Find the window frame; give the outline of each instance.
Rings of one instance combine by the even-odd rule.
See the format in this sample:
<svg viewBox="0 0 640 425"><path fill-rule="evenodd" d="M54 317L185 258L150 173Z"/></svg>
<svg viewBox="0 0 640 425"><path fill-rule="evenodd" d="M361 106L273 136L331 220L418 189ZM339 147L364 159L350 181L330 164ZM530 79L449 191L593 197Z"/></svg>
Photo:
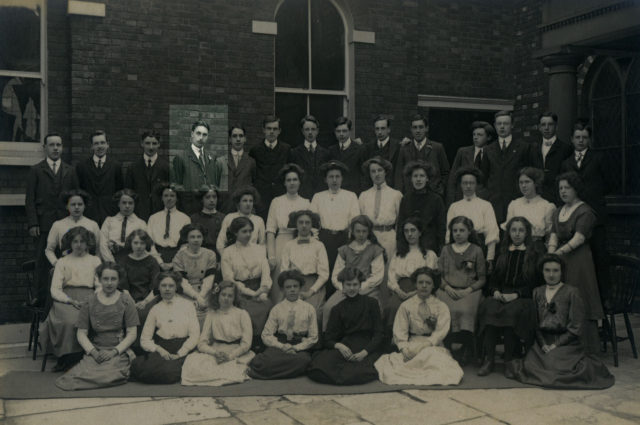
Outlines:
<svg viewBox="0 0 640 425"><path fill-rule="evenodd" d="M40 120L39 124L40 138L40 142L28 142L0 141L0 165L19 166L31 166L42 160L44 154L42 142L48 131L48 107L47 54L47 0L33 0L33 3L40 7L40 72L33 72L6 70L0 69L0 77L19 77L31 79L38 79L40 82Z"/></svg>

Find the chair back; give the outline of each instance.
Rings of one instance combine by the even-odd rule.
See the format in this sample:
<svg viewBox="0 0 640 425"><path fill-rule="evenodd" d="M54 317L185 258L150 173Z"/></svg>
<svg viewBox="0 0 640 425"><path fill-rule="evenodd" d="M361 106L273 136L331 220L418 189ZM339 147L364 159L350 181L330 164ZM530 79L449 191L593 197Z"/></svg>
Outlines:
<svg viewBox="0 0 640 425"><path fill-rule="evenodd" d="M610 299L611 307L606 310L608 314L628 313L631 312L638 288L640 285L640 259L632 256L619 254L612 254L609 256L610 290Z"/></svg>

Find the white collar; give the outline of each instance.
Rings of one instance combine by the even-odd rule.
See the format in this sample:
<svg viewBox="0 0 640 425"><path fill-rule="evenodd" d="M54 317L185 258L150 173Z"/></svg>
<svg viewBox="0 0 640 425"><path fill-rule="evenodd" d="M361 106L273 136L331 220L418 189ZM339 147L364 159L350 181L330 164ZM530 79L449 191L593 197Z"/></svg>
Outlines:
<svg viewBox="0 0 640 425"><path fill-rule="evenodd" d="M582 151L574 151L574 155L577 159L579 155L581 155L583 159L589 149L587 148Z"/></svg>
<svg viewBox="0 0 640 425"><path fill-rule="evenodd" d="M501 138L500 136L499 141L500 145L502 145L504 141L508 147L509 146L512 140L512 136L510 133L510 135L504 138Z"/></svg>
<svg viewBox="0 0 640 425"><path fill-rule="evenodd" d="M427 143L427 139L426 137L421 141L416 141L414 138L414 144L418 150L422 149L426 144Z"/></svg>
<svg viewBox="0 0 640 425"><path fill-rule="evenodd" d="M265 138L264 142L267 147L271 149L275 148L277 145L278 141L277 138L274 142L270 142L266 139Z"/></svg>
<svg viewBox="0 0 640 425"><path fill-rule="evenodd" d="M152 156L151 157L149 156L145 153L143 153L143 156L145 164L148 164L148 161L151 160L151 164L154 165L158 157L158 154L156 153Z"/></svg>
<svg viewBox="0 0 640 425"><path fill-rule="evenodd" d="M549 139L545 139L543 136L543 145L549 144L549 146L552 146L555 142L557 138L555 135L551 138Z"/></svg>
<svg viewBox="0 0 640 425"><path fill-rule="evenodd" d="M313 147L313 149L316 149L317 145L317 141L309 142L306 140L305 139L304 144L305 148L308 149L311 147Z"/></svg>
<svg viewBox="0 0 640 425"><path fill-rule="evenodd" d="M200 157L200 155L201 149L204 154L204 146L200 147L198 147L194 144L192 142L191 146L192 150L198 159L202 159Z"/></svg>
<svg viewBox="0 0 640 425"><path fill-rule="evenodd" d="M389 141L390 137L388 137L383 140L379 140L377 141L377 145L380 147L385 147L386 145Z"/></svg>
<svg viewBox="0 0 640 425"><path fill-rule="evenodd" d="M97 165L100 160L102 165L103 165L106 163L107 155L105 155L102 157L98 157L98 156L94 154L93 157L93 163Z"/></svg>
<svg viewBox="0 0 640 425"><path fill-rule="evenodd" d="M339 143L340 147L340 149L347 149L351 144L351 139L349 138L343 143Z"/></svg>
<svg viewBox="0 0 640 425"><path fill-rule="evenodd" d="M237 151L233 149L231 149L231 152L233 156L241 157L243 155L244 151L243 149L239 151Z"/></svg>
<svg viewBox="0 0 640 425"><path fill-rule="evenodd" d="M51 159L48 157L46 157L46 160L50 168L54 166L52 165L55 164L56 166L56 170L58 170L61 163L61 159L55 160L55 161Z"/></svg>
<svg viewBox="0 0 640 425"><path fill-rule="evenodd" d="M177 209L175 206L170 209L167 209L166 207L162 210L165 211L165 214L168 210L171 213L173 213L177 211Z"/></svg>
<svg viewBox="0 0 640 425"><path fill-rule="evenodd" d="M483 150L486 145L482 147L478 147L474 145L474 159L475 157L479 152L483 151Z"/></svg>
<svg viewBox="0 0 640 425"><path fill-rule="evenodd" d="M508 249L510 251L526 251L526 246L523 244L517 246L511 243Z"/></svg>

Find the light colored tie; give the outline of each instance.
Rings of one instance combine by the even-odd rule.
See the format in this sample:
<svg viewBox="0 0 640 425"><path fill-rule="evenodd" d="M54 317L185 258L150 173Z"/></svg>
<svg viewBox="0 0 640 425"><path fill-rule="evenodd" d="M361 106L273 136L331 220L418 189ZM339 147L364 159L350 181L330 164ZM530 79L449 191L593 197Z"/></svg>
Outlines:
<svg viewBox="0 0 640 425"><path fill-rule="evenodd" d="M579 169L581 166L582 161L584 157L584 153L583 152L579 152L576 157L576 162Z"/></svg>
<svg viewBox="0 0 640 425"><path fill-rule="evenodd" d="M55 176L57 170L56 169L56 164L58 163L54 162L52 164L52 171Z"/></svg>
<svg viewBox="0 0 640 425"><path fill-rule="evenodd" d="M238 167L239 161L239 155L235 154L233 154L234 163L236 168Z"/></svg>
<svg viewBox="0 0 640 425"><path fill-rule="evenodd" d="M381 199L381 187L377 185L376 190L374 205L374 219L377 219L380 213Z"/></svg>
<svg viewBox="0 0 640 425"><path fill-rule="evenodd" d="M200 154L200 160L204 169L206 167L206 163L204 151L203 147L201 147L199 148Z"/></svg>

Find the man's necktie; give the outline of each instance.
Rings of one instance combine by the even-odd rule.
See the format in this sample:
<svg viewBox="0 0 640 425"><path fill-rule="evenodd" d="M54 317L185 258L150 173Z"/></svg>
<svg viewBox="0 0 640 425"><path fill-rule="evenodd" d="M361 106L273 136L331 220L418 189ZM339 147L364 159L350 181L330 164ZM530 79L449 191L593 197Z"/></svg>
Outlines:
<svg viewBox="0 0 640 425"><path fill-rule="evenodd" d="M97 168L100 169L102 168L102 159L98 159Z"/></svg>
<svg viewBox="0 0 640 425"><path fill-rule="evenodd" d="M582 152L581 152L576 155L576 161L578 168L580 168L582 163L582 161L584 157L584 153Z"/></svg>
<svg viewBox="0 0 640 425"><path fill-rule="evenodd" d="M233 157L235 166L237 169L239 162L239 156L234 154Z"/></svg>
<svg viewBox="0 0 640 425"><path fill-rule="evenodd" d="M506 140L502 140L501 143L501 149L502 153L504 153L506 148Z"/></svg>
<svg viewBox="0 0 640 425"><path fill-rule="evenodd" d="M204 151L203 147L201 147L200 149L199 147L200 155L200 160L203 167L204 168L206 168L206 163Z"/></svg>
<svg viewBox="0 0 640 425"><path fill-rule="evenodd" d="M294 335L295 317L295 310L292 308L289 312L287 318L286 328L286 332L287 340L289 341L293 340Z"/></svg>
<svg viewBox="0 0 640 425"><path fill-rule="evenodd" d="M380 213L381 199L381 188L380 186L376 186L375 200L374 203L374 219L377 219Z"/></svg>
<svg viewBox="0 0 640 425"><path fill-rule="evenodd" d="M170 224L170 210L167 210L165 225L165 228L164 239L168 239L169 238Z"/></svg>
<svg viewBox="0 0 640 425"><path fill-rule="evenodd" d="M478 151L474 160L474 167L477 169L481 169L482 159L483 151L482 149Z"/></svg>
<svg viewBox="0 0 640 425"><path fill-rule="evenodd" d="M126 234L126 228L127 224L128 216L125 216L123 219L122 226L121 230L120 241L124 243L125 242Z"/></svg>
<svg viewBox="0 0 640 425"><path fill-rule="evenodd" d="M151 159L148 159L147 166L147 168L151 169L150 168L152 167L152 163Z"/></svg>
<svg viewBox="0 0 640 425"><path fill-rule="evenodd" d="M52 167L52 171L55 176L57 170L56 169L56 164L58 163L54 162L53 161Z"/></svg>

